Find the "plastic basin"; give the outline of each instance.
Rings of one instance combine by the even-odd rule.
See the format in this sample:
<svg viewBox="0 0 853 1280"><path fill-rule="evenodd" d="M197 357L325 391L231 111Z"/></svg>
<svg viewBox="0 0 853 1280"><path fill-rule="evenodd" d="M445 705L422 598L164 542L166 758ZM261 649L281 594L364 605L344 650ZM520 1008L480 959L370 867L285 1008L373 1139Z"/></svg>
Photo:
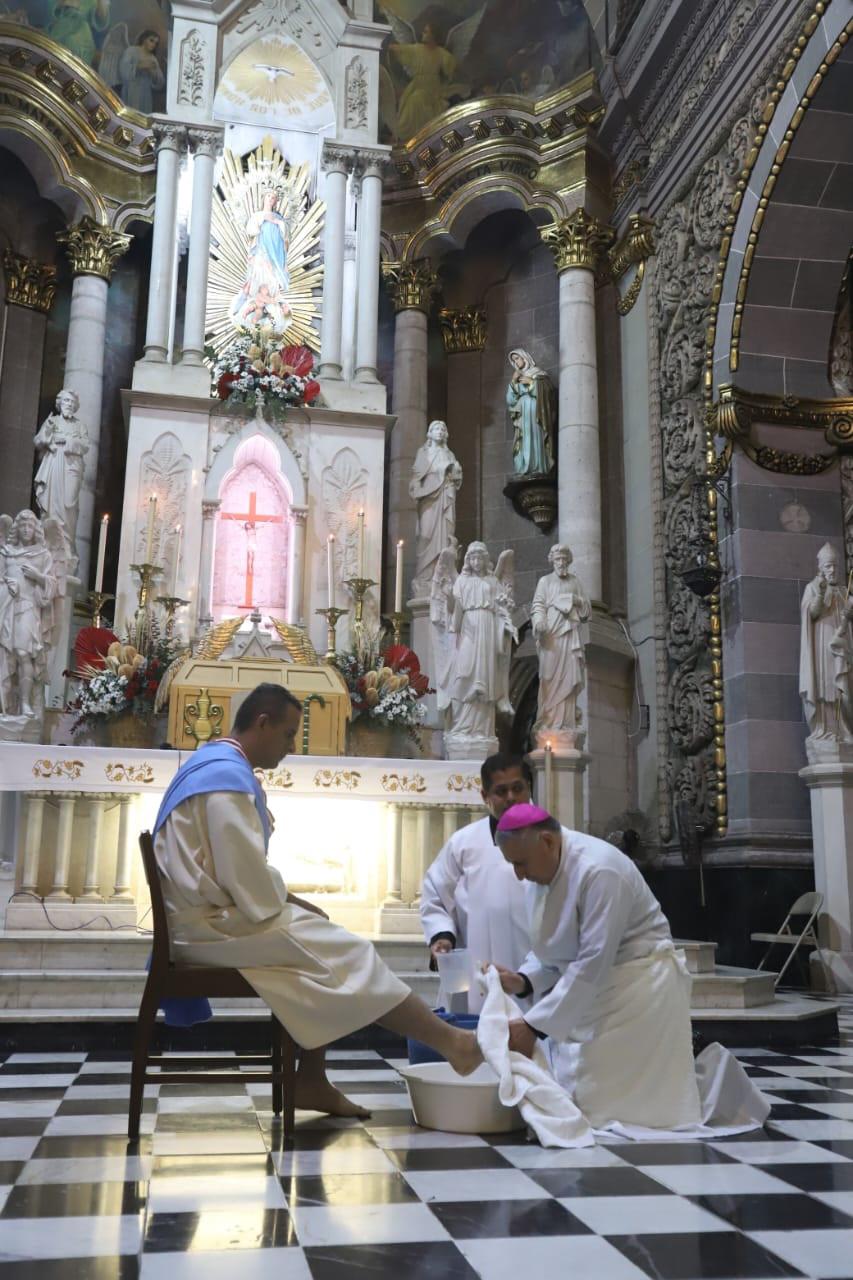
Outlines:
<svg viewBox="0 0 853 1280"><path fill-rule="evenodd" d="M485 1063L468 1077L460 1077L447 1062L430 1063L398 1068L407 1086L416 1123L426 1128L450 1132L481 1134L512 1131L524 1127L524 1122L518 1109L503 1106L499 1099L497 1075Z"/></svg>

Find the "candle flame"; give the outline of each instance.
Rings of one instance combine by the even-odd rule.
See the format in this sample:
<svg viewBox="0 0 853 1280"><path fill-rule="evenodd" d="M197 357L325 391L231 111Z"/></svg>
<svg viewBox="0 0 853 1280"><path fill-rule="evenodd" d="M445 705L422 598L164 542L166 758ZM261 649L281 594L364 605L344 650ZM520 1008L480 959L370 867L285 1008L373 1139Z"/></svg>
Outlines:
<svg viewBox="0 0 853 1280"><path fill-rule="evenodd" d="M405 544L404 540L403 539L399 539L397 543L397 548L402 548Z"/></svg>
<svg viewBox="0 0 853 1280"><path fill-rule="evenodd" d="M330 544L331 543L335 542L336 539L334 533L330 533L328 536L327 540Z"/></svg>

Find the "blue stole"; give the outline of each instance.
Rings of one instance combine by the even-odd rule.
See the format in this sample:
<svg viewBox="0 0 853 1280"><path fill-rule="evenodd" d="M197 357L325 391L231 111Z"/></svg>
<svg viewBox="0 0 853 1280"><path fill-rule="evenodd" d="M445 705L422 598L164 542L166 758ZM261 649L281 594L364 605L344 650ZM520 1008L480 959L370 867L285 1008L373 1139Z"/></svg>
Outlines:
<svg viewBox="0 0 853 1280"><path fill-rule="evenodd" d="M222 791L234 791L253 795L255 804L264 834L265 849L268 849L270 834L269 822L263 790L246 758L233 745L219 742L202 746L181 766L164 794L153 829L153 835L157 834L173 810L180 804L196 795ZM213 1016L210 1004L206 998L176 998L164 1000L161 1005L167 1025L185 1027L208 1020Z"/></svg>

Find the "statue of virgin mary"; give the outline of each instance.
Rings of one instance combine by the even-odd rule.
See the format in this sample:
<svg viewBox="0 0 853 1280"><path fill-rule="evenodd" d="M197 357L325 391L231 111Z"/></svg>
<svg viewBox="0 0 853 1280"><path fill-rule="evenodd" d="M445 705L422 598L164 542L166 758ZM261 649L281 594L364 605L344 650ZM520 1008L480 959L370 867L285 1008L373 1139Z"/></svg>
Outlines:
<svg viewBox="0 0 853 1280"><path fill-rule="evenodd" d="M236 323L252 327L265 323L270 324L274 333L281 334L290 324L291 312L286 298L290 288L290 276L287 266L290 226L289 221L278 209L280 195L277 189L269 187L262 190L262 207L247 218L246 231L250 238L247 260L246 279L232 306L232 310Z"/></svg>
<svg viewBox="0 0 853 1280"><path fill-rule="evenodd" d="M527 350L519 348L509 352L509 362L513 370L506 394L506 400L514 430L513 451L513 468L516 475L524 476L549 474L553 470L555 461L554 434L556 416L554 389L548 374L536 364L531 354Z"/></svg>

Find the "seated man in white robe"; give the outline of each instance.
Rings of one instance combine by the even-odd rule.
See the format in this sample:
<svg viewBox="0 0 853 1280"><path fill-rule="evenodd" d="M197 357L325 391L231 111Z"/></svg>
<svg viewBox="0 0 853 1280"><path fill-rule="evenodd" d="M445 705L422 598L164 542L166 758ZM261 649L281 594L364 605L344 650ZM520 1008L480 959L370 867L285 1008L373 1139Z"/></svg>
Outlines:
<svg viewBox="0 0 853 1280"><path fill-rule="evenodd" d="M530 950L525 890L495 844L494 837L499 818L511 805L530 802L533 779L529 764L520 756L496 754L486 759L481 767L482 799L488 811L487 815L454 833L442 848L424 877L419 912L433 967L438 955L458 948L467 948L475 965L493 964L516 970ZM482 1006L483 994L473 988L468 993L468 1012L477 1013Z"/></svg>
<svg viewBox="0 0 853 1280"><path fill-rule="evenodd" d="M501 985L509 995L534 997L523 1018L509 1022L509 1047L531 1057L536 1038L550 1037L554 1071L594 1130L617 1125L670 1131L719 1122L746 1128L761 1126L771 1108L732 1056L719 1045L709 1046L694 1065L690 1016L691 979L658 903L634 863L609 843L565 828L538 806L521 805L508 809L498 824L496 840L516 876L527 883L532 952L516 971L501 970Z"/></svg>
<svg viewBox="0 0 853 1280"><path fill-rule="evenodd" d="M410 1036L431 1046L464 1075L483 1060L473 1034L446 1025L386 967L371 944L330 922L321 910L289 893L279 873L266 862L270 825L263 792L254 770L273 769L293 747L302 706L290 692L274 684L259 684L237 711L231 737L199 748L179 770L163 798L154 829L154 843L168 916L172 954L174 962L238 968L302 1049L296 1087L296 1106L341 1115L362 1114L326 1080L323 1046L375 1021L401 1036Z"/></svg>

